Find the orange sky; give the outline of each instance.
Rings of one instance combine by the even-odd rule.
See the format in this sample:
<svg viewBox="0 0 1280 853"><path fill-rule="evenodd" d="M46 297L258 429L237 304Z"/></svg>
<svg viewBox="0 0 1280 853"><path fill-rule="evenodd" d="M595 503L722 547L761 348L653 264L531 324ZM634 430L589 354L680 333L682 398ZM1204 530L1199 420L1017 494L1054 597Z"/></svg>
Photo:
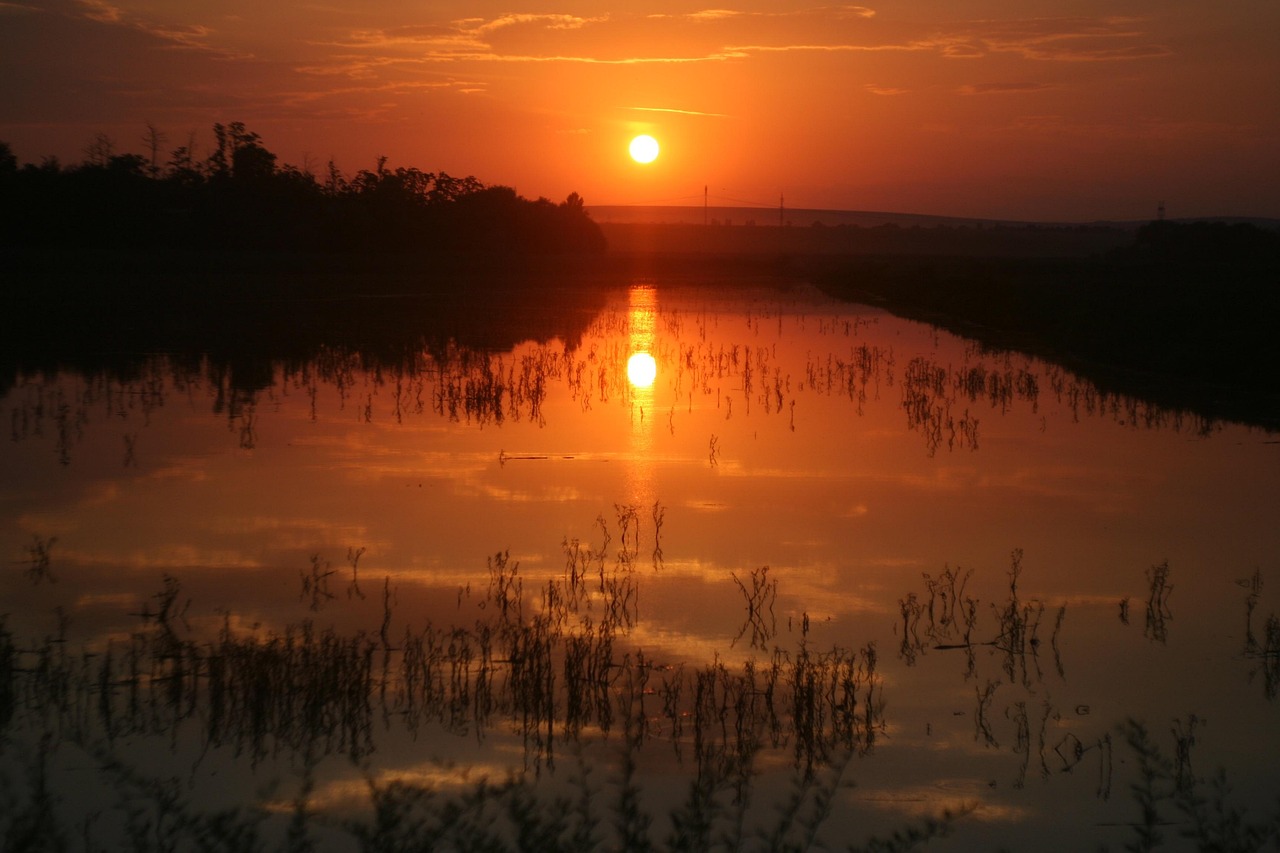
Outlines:
<svg viewBox="0 0 1280 853"><path fill-rule="evenodd" d="M963 0L946 3L805 6L773 0L733 0L722 5L654 0L615 4L576 0L363 0L359 3L144 0L0 0L0 134L24 163L51 154L75 163L96 132L108 132L121 150L140 151L147 121L160 128L170 149L194 139L207 154L213 122L244 121L284 161L321 171L330 156L349 174L386 155L390 162L511 185L527 197L583 194L588 204L701 203L704 185L716 202L812 207L1048 220L1151 217L1162 199L1171 217L1215 215L1280 216L1280 3L1253 0L1217 5L1181 0ZM656 163L641 167L627 158L626 143L639 131L658 137L664 149Z"/></svg>

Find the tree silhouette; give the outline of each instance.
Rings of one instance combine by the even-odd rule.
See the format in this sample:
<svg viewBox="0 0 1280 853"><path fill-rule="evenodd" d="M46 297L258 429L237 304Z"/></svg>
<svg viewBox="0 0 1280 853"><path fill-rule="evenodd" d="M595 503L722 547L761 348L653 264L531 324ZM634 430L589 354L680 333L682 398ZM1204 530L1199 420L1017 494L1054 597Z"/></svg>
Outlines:
<svg viewBox="0 0 1280 853"><path fill-rule="evenodd" d="M11 190L0 202L1 240L16 246L93 246L133 250L268 250L437 257L465 255L489 258L552 252L600 252L605 240L575 192L558 206L544 199L529 202L509 187L487 186L472 176L460 177L408 167L389 168L386 156L348 179L330 159L323 184L308 171L284 163L242 122L213 125L214 147L203 160L197 155L194 134L161 164L160 149L167 137L150 123L142 138L146 154L116 154L114 139L100 132L85 149L85 162L65 169L54 159L20 169L7 143L0 150L0 176L8 175Z"/></svg>

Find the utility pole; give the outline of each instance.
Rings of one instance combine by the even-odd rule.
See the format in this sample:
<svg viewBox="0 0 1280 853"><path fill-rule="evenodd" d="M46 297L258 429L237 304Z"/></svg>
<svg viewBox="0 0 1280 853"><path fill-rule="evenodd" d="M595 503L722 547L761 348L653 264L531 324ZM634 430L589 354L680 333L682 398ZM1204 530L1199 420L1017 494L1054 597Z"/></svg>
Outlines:
<svg viewBox="0 0 1280 853"><path fill-rule="evenodd" d="M784 205L784 196L780 193L779 218L779 226L784 228L784 214L785 210Z"/></svg>
<svg viewBox="0 0 1280 853"><path fill-rule="evenodd" d="M707 185L704 185L704 226L708 225L708 189Z"/></svg>

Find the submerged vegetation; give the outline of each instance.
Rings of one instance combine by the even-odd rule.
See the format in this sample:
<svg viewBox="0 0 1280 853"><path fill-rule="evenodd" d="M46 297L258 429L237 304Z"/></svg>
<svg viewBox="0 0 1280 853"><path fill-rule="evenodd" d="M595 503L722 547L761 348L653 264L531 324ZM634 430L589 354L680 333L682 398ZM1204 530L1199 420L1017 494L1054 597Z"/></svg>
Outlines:
<svg viewBox="0 0 1280 853"><path fill-rule="evenodd" d="M67 465L88 432L110 423L132 422L123 439L125 467L136 462L150 414L175 396L207 400L209 414L223 419L244 450L256 446L258 425L276 393L306 395L312 420L318 418L321 399L335 399L338 412L355 412L362 422L391 421L397 424L430 417L484 427L519 421L548 427L548 409L567 400L578 410L631 403L624 353L612 341L629 327L627 313L616 309L590 317L575 292L560 299L551 293L499 299L484 324L452 325L415 301L356 300L353 311L370 302L418 307L421 313L400 312L386 329L367 329L355 312L351 326L286 325L262 352L242 344L229 328L214 341L157 341L145 355L94 347L72 359L37 350L12 354L15 364L0 363L0 414L11 441L52 439L58 461ZM978 450L984 419L1013 414L1040 416L1043 408L1061 408L1073 419L1104 418L1129 427L1205 433L1213 427L1201 419L1104 392L1064 371L1007 355L992 357L971 347L957 364L919 355L901 365L891 347L857 341L860 321L823 321L822 333L833 340L830 354L810 353L791 370L778 358L776 349L746 336L740 345L706 342L707 318L671 310L660 317L673 334L673 348L659 353L661 374L674 402L659 418L673 435L685 414L705 404L725 411L725 417L782 419L793 432L805 425L806 401L816 397L847 401L850 420L879 405L898 408L906 428L921 439L926 455ZM523 333L547 340L510 355L494 351L511 348ZM724 450L719 435L709 435L708 466L716 467ZM499 462L518 458L501 451Z"/></svg>
<svg viewBox="0 0 1280 853"><path fill-rule="evenodd" d="M640 536L638 508L618 506L614 524L598 518L599 543L563 542L564 572L536 587L527 583L518 564L502 551L489 557L484 591L459 590L455 620L444 625L397 611L391 578L384 580L379 624L349 631L318 621L327 607L344 607L333 590L339 573L317 556L300 576L306 619L276 628L245 625L228 613L213 632L202 631L178 578L165 574L160 590L138 604L135 626L120 635L73 640L69 615L59 607L52 634L21 641L0 622L0 817L5 849L66 849L84 832L84 848L185 849L314 849L343 836L366 850L435 849L437 844L464 849L704 849L766 840L770 849L804 849L816 839L850 758L870 752L883 728L883 688L874 648L820 647L809 638L808 617L793 648L776 645L740 663L655 660L629 638L637 623ZM436 784L375 758L393 743L443 736L517 748L516 763L473 780L441 764ZM237 765L292 777L293 794L260 794L223 809L206 806L199 797ZM663 819L653 810L668 799L650 787L668 772L654 750L661 743L678 765L694 769L687 796ZM792 779L772 822L747 810L774 796L755 787L762 765L787 755ZM94 793L64 789L68 765L90 768ZM357 548L349 554L349 605L360 599ZM922 838L947 831L952 817L944 814L915 831ZM143 768L167 762L138 749L171 754L173 778ZM344 779L361 780L364 794L341 794Z"/></svg>
<svg viewBox="0 0 1280 853"><path fill-rule="evenodd" d="M224 611L219 624L200 615L177 577L165 575L158 591L134 603L132 627L103 636L75 637L75 608L58 607L44 636L20 637L0 619L0 838L6 850L599 850L912 850L958 831L981 804L931 808L933 815L877 836L845 812L852 771L887 738L885 684L874 643L855 649L816 643L806 613L781 641L768 630L778 586L766 567L750 572L750 585L734 575L756 637L742 662L657 659L638 645L641 552L661 528L641 534L639 507L615 506L613 520L596 519L596 541L563 540L564 569L535 584L505 551L487 558L484 585L459 589L454 619L444 623L400 610L390 577L378 597L360 590L360 549L349 549L345 571L316 556L300 574L302 619L276 627L249 624ZM987 751L1001 748L995 729L1001 683L1025 692L1004 704L1019 766L1013 787L1024 788L1030 776L1095 775L1099 802L1128 790L1125 850L1159 850L1176 835L1199 851L1256 850L1280 838L1280 811L1255 812L1238 800L1223 770L1204 776L1192 764L1203 720L1193 714L1173 720L1169 753L1136 718L1086 733L1051 702L1039 656L1051 653L1059 680L1065 676L1059 645L1066 607L1044 629L1045 602L1021 594L1022 552L1015 550L1009 568L1006 600L983 607L967 590L973 571L949 566L901 600L901 655L910 666L929 651L962 650L976 699L974 741ZM322 622L329 609L361 608L367 598L380 616L361 629ZM985 647L999 659L1003 680L979 679L974 654ZM476 766L448 758L450 740L482 750ZM406 764L401 756L419 742L434 744L430 757ZM1255 573L1246 604L1250 625L1262 583ZM1274 656L1257 642L1249 632L1253 654ZM221 779L255 779L251 788Z"/></svg>

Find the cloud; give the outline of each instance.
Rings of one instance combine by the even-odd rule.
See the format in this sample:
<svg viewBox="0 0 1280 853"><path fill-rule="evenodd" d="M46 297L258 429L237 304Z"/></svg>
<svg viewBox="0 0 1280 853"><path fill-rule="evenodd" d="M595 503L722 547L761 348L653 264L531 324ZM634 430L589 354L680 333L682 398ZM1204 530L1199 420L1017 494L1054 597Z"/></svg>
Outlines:
<svg viewBox="0 0 1280 853"><path fill-rule="evenodd" d="M719 8L676 14L646 14L613 13L588 17L566 14L505 14L490 18L471 17L429 26L410 26L354 30L328 44L349 49L411 52L413 60L424 63L565 63L615 65L723 62L747 58L751 53L789 51L841 51L915 48L898 45L863 44L842 40L826 43L833 30L846 31L851 27L863 28L877 13L866 6L842 5L773 12L751 12ZM763 32L788 34L790 38L775 44L753 40Z"/></svg>
<svg viewBox="0 0 1280 853"><path fill-rule="evenodd" d="M92 20L107 23L113 23L120 22L123 18L123 11L101 0L79 0L79 4L84 8L84 16Z"/></svg>
<svg viewBox="0 0 1280 853"><path fill-rule="evenodd" d="M105 25L122 27L140 32L160 41L165 46L176 49L185 49L210 52L222 58L251 58L250 54L235 50L216 47L209 42L216 32L210 27L197 23L177 24L158 21L132 14L103 0L76 0L72 15Z"/></svg>
<svg viewBox="0 0 1280 853"><path fill-rule="evenodd" d="M581 29L589 24L607 20L607 16L588 18L565 14L539 14L524 13L520 14L508 14L487 22L482 19L470 19L482 22L472 32L483 34L510 27L530 24L544 27L551 30L572 30Z"/></svg>
<svg viewBox="0 0 1280 853"><path fill-rule="evenodd" d="M869 19L876 15L875 10L863 6L849 5L816 7L778 12L752 12L724 9L709 9L688 13L656 13L646 16L652 19L671 19L695 22L717 22L732 19L773 19L807 17L819 17L829 20L853 18Z"/></svg>
<svg viewBox="0 0 1280 853"><path fill-rule="evenodd" d="M721 9L710 9L687 14L680 17L693 21L717 21L740 16L746 13L740 11ZM654 15L650 17L669 17L661 15Z"/></svg>
<svg viewBox="0 0 1280 853"><path fill-rule="evenodd" d="M882 44L834 43L830 44L814 43L795 43L791 44L746 44L729 46L726 51L738 56L747 56L754 53L817 52L839 53L897 51L917 51L929 49L927 45L913 44Z"/></svg>
<svg viewBox="0 0 1280 853"><path fill-rule="evenodd" d="M694 116L715 117L728 117L727 114L671 108L645 107L634 106L627 108L634 111L667 113L674 114Z"/></svg>
<svg viewBox="0 0 1280 853"><path fill-rule="evenodd" d="M1010 53L1035 61L1078 62L1117 61L1163 58L1172 54L1172 49L1165 45L1148 41L1146 32L1139 26L1141 19L1129 17L1086 18L1077 17L1058 17L969 22L952 25L949 30L932 35L924 41L948 58L967 59L978 58L997 53Z"/></svg>

